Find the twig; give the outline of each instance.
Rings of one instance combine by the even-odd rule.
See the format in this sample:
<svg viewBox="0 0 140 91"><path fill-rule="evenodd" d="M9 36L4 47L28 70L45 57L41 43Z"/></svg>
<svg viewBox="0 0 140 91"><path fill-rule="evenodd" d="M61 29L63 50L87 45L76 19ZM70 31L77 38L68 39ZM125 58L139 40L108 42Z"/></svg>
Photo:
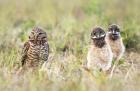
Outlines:
<svg viewBox="0 0 140 91"><path fill-rule="evenodd" d="M132 62L131 66L127 72L124 79L125 79L125 82L129 76L130 72L133 67L133 61L130 62Z"/></svg>
<svg viewBox="0 0 140 91"><path fill-rule="evenodd" d="M111 73L109 77L111 79L113 75L116 65L118 65L119 61L120 60L116 60L112 68Z"/></svg>

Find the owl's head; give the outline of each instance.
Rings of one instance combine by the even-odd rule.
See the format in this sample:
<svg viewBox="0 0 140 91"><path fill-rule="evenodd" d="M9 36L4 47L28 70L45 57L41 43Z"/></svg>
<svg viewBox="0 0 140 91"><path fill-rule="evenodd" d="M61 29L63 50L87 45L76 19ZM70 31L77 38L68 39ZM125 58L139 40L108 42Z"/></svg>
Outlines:
<svg viewBox="0 0 140 91"><path fill-rule="evenodd" d="M34 27L30 35L29 36L29 40L34 43L38 43L39 42L43 43L47 41L47 35L45 31L42 31L44 30L38 27Z"/></svg>
<svg viewBox="0 0 140 91"><path fill-rule="evenodd" d="M105 38L106 34L104 30L100 27L96 27L92 30L91 35L91 39L96 40L100 39Z"/></svg>
<svg viewBox="0 0 140 91"><path fill-rule="evenodd" d="M98 47L100 48L104 46L105 44L105 38L106 34L104 30L100 27L96 27L92 30L91 35L91 39L92 39L94 44Z"/></svg>
<svg viewBox="0 0 140 91"><path fill-rule="evenodd" d="M119 39L120 35L120 29L118 25L114 24L113 24L109 26L108 31L110 39L115 40Z"/></svg>

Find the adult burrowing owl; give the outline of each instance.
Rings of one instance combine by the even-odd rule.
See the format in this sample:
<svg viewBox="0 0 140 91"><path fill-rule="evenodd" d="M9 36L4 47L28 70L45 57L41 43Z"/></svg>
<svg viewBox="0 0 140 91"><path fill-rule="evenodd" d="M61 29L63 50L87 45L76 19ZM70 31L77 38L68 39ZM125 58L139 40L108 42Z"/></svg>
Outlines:
<svg viewBox="0 0 140 91"><path fill-rule="evenodd" d="M44 62L48 60L49 52L49 45L47 41L47 36L46 32L41 29L42 28L36 27L32 30L32 31L30 35L29 34L29 39L24 45L24 47L22 53L22 58L21 60L22 66L24 69L29 68L36 68L41 67L41 66Z"/></svg>
<svg viewBox="0 0 140 91"><path fill-rule="evenodd" d="M109 69L111 66L113 56L110 46L106 41L105 38L106 34L102 28L98 27L96 27L96 29L95 27L91 33L92 44L91 45L88 52L87 59L87 68L90 69L100 69L104 71L110 70Z"/></svg>
<svg viewBox="0 0 140 91"><path fill-rule="evenodd" d="M113 24L109 26L106 38L107 42L110 44L113 54L114 60L121 60L119 59L123 56L125 49L122 39L120 33L120 29L118 25L114 24Z"/></svg>

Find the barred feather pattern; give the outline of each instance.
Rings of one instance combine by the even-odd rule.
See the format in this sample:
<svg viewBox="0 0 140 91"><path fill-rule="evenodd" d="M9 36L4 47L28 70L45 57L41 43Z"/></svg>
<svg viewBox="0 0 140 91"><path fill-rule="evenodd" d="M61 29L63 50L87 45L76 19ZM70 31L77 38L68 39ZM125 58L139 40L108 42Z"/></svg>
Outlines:
<svg viewBox="0 0 140 91"><path fill-rule="evenodd" d="M46 61L48 60L49 52L49 45L47 41L47 37L45 32L39 28L35 28L32 33L30 37L29 35L29 39L24 45L24 47L22 53L22 60L21 58L22 67L27 68L36 68L41 67L45 60ZM34 38L36 39L33 39Z"/></svg>

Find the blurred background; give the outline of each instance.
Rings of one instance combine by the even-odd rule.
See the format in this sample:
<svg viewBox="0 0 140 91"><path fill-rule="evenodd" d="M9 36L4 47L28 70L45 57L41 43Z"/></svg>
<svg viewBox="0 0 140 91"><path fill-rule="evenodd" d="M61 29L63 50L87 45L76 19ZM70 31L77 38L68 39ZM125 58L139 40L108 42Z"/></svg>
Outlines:
<svg viewBox="0 0 140 91"><path fill-rule="evenodd" d="M86 44L88 44L90 32L93 27L98 25L101 26L107 30L107 26L112 23L115 23L120 25L122 33L123 38L127 49L139 50L140 48L140 43L139 45L140 37L139 39L140 33L139 34L140 26L140 20L139 16L140 16L139 10L140 6L140 1L138 0L111 0L113 1L105 0L52 0L39 0L41 1L35 0L0 0L0 30L1 38L6 39L10 42L12 42L11 39L15 41L13 41L14 45L18 45L14 43L18 40L22 42L26 41L28 37L28 33L32 27L36 25L45 28L46 32L47 32L49 37L49 41L54 49L58 50L67 46L69 49L78 51L82 51ZM9 37L12 38L9 40ZM1 48L3 46L1 45L0 45ZM3 44L1 39L1 43ZM69 46L73 45L73 47ZM5 43L8 42L7 40Z"/></svg>
<svg viewBox="0 0 140 91"><path fill-rule="evenodd" d="M134 70L131 70L132 64L124 70L124 69L121 70L122 73L117 75L122 76L119 78L115 78L115 82L113 86L112 84L113 80L105 85L102 87L106 89L104 86L109 85L111 90L103 90L95 89L98 91L111 91L112 89L116 89L113 91L126 90L134 91L138 90L136 81L140 78L136 76L140 76L139 72L140 68L140 26L140 11L139 13L140 5L140 0L0 0L0 69L1 67L0 74L0 84L4 84L0 88L1 91L8 91L7 87L12 88L12 86L15 86L16 89L13 88L13 90L25 91L25 89L30 90L37 91L37 89L44 91L44 89L51 89L44 87L49 84L45 82L40 82L42 81L41 77L38 81L34 80L39 76L32 78L28 78L27 83L31 85L27 89L25 84L21 80L20 86L16 87L18 85L12 83L16 80L14 79L11 80L7 74L3 75L6 71L7 72L11 71L14 67L16 62L20 61L20 55L22 47L24 42L28 40L28 36L34 26L41 26L47 32L48 36L48 40L50 47L50 55L52 59L56 61L60 60L66 62L64 61L68 61L69 63L66 68L66 74L71 72L75 69L78 69L83 61L86 59L87 50L90 43L90 32L94 26L102 26L106 31L109 24L115 23L121 26L121 34L123 38L124 43L126 47L126 53L124 59L123 59L126 63L121 62L127 66L126 64L133 60L135 65ZM72 90L75 91L73 87L76 83L76 90L87 91L87 89L92 87L90 83L84 87L84 83L79 85L77 81L72 83L69 80L65 89L61 89L61 91L69 91L69 88L73 88ZM123 75L128 72L128 71L136 77L135 80L130 79L132 82L125 87L121 87L124 86ZM35 88L31 86L37 84L42 86ZM129 78L134 78L131 74ZM53 83L52 87L57 87ZM132 89L128 87L133 85ZM135 72L135 76L133 73L130 72ZM114 88L118 88L119 86L119 90ZM11 81L11 83L7 82ZM126 83L130 83L129 81ZM18 84L20 83L15 83Z"/></svg>

